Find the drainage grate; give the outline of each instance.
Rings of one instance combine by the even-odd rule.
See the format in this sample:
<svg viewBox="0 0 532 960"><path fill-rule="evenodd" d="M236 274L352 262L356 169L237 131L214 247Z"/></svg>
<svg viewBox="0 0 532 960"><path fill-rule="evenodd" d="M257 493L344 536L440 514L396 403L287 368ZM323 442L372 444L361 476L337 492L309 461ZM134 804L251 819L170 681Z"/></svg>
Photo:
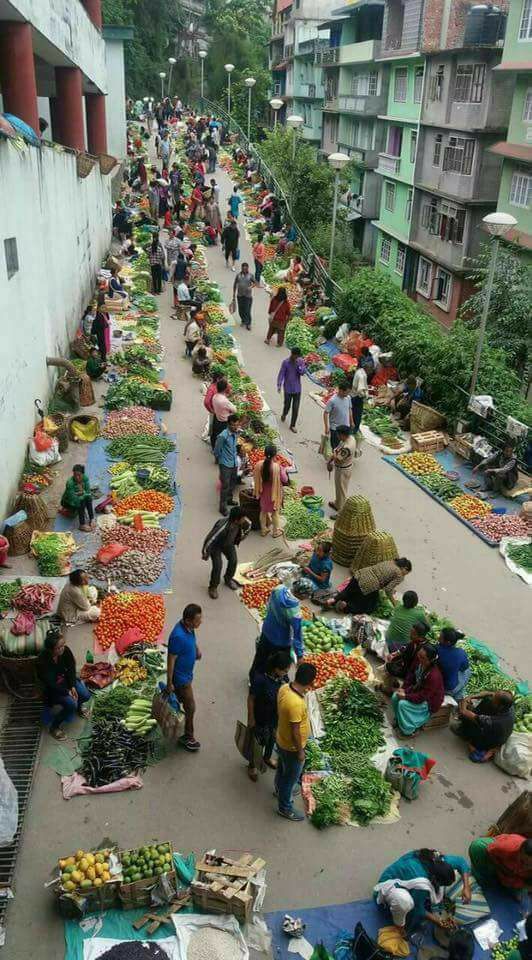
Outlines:
<svg viewBox="0 0 532 960"><path fill-rule="evenodd" d="M40 743L42 726L41 719L42 705L35 701L24 701L16 699L11 701L7 711L6 719L0 734L0 755L4 762L6 770L18 792L19 816L17 831L13 842L8 846L0 847L0 887L12 887L18 854L24 825L25 816L31 792ZM0 925L4 924L8 901L0 898Z"/></svg>

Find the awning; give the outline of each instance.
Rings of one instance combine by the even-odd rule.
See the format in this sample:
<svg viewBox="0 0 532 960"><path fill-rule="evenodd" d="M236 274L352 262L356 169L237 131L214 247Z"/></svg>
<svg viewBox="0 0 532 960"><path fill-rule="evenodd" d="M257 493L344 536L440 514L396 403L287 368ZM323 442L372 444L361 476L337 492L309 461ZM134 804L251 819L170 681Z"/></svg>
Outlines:
<svg viewBox="0 0 532 960"><path fill-rule="evenodd" d="M349 222L355 221L362 218L362 216L359 212L353 211L349 211L346 218L346 221Z"/></svg>
<svg viewBox="0 0 532 960"><path fill-rule="evenodd" d="M292 6L294 0L277 0L276 5L276 12L278 13L283 11L287 9Z"/></svg>
<svg viewBox="0 0 532 960"><path fill-rule="evenodd" d="M492 69L499 72L509 71L507 72L532 72L532 61L503 61Z"/></svg>
<svg viewBox="0 0 532 960"><path fill-rule="evenodd" d="M321 23L317 27L318 31L327 30L335 26L339 23L350 20L348 16L339 17L334 19L330 19Z"/></svg>
<svg viewBox="0 0 532 960"><path fill-rule="evenodd" d="M529 146L507 142L498 142L487 149L495 154L512 159L532 164L532 146Z"/></svg>

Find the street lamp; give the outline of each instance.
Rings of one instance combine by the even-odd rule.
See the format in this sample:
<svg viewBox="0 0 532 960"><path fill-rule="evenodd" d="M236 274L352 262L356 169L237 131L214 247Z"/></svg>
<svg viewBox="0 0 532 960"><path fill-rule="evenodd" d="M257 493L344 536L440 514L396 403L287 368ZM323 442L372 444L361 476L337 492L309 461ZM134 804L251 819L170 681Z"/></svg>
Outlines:
<svg viewBox="0 0 532 960"><path fill-rule="evenodd" d="M164 99L164 80L166 76L166 72L160 72L159 74L161 81L161 99Z"/></svg>
<svg viewBox="0 0 532 960"><path fill-rule="evenodd" d="M173 68L176 62L176 58L172 57L168 57L168 61L170 65L168 84L168 95L169 97L171 92L171 88L172 74Z"/></svg>
<svg viewBox="0 0 532 960"><path fill-rule="evenodd" d="M485 336L491 296L499 248L500 238L516 226L517 220L511 215L501 212L495 212L484 217L482 222L487 230L493 237L487 280L485 289L483 306L473 370L470 387L470 396L474 395L476 389L481 357Z"/></svg>
<svg viewBox="0 0 532 960"><path fill-rule="evenodd" d="M247 134L247 138L249 142L250 140L251 116L251 103L252 89L256 82L255 78L251 77L247 77L244 82L248 89L248 113Z"/></svg>
<svg viewBox="0 0 532 960"><path fill-rule="evenodd" d="M198 55L200 59L201 65L201 88L200 86L201 94L201 100L203 101L204 91L204 62L207 55L207 50L199 50ZM203 102L201 106L203 107Z"/></svg>
<svg viewBox="0 0 532 960"><path fill-rule="evenodd" d="M274 112L274 130L276 129L278 116L278 112L283 105L283 101L278 98L272 98L269 102L271 107Z"/></svg>
<svg viewBox="0 0 532 960"><path fill-rule="evenodd" d="M227 73L228 77L228 82L227 105L227 111L230 117L231 111L231 74L235 68L234 64L228 63L224 67Z"/></svg>
<svg viewBox="0 0 532 960"><path fill-rule="evenodd" d="M335 172L334 190L333 209L331 231L331 240L329 262L329 272L331 275L334 250L335 234L337 213L339 181L341 172L350 159L348 155L343 153L334 153L328 156L328 161L331 167Z"/></svg>
<svg viewBox="0 0 532 960"><path fill-rule="evenodd" d="M296 135L297 129L303 125L304 121L303 117L296 115L291 115L287 117L286 122L287 125L292 128L293 133L292 152L292 162L296 161L295 160L296 142Z"/></svg>

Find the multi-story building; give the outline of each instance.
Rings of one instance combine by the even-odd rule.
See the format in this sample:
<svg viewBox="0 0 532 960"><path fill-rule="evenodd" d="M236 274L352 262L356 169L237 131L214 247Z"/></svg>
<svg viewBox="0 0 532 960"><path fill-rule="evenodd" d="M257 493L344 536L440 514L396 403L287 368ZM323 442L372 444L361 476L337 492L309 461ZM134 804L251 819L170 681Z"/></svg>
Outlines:
<svg viewBox="0 0 532 960"><path fill-rule="evenodd" d="M376 233L371 221L378 215L380 181L375 172L379 152L382 148L383 126L377 119L387 103L388 71L374 61L380 50L383 16L383 1L365 6L348 5L333 12L331 20L322 24L319 31L329 30L329 41L315 50L315 61L323 67L325 92L321 151L326 155L336 151L347 153L353 159L355 172L349 189L347 218L352 223L354 243L368 259L374 256Z"/></svg>
<svg viewBox="0 0 532 960"><path fill-rule="evenodd" d="M515 78L515 84L507 138L493 146L490 150L497 156L503 158L503 168L498 199L498 210L512 214L518 221L515 229L508 235L508 239L522 246L528 261L532 260L532 0L516 0L510 5L502 61L495 69L497 74Z"/></svg>

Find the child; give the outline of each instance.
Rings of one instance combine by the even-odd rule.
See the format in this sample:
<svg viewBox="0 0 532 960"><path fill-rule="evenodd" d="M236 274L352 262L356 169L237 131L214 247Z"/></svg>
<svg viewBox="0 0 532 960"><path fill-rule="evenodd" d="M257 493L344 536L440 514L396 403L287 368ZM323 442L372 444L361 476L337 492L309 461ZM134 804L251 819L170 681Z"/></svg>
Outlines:
<svg viewBox="0 0 532 960"><path fill-rule="evenodd" d="M90 351L90 355L86 362L86 371L89 377L93 380L99 379L107 368L107 365L101 361L98 348L92 347Z"/></svg>
<svg viewBox="0 0 532 960"><path fill-rule="evenodd" d="M302 568L302 573L310 579L316 586L320 590L326 591L330 589L330 582L333 566L333 562L330 556L332 546L331 542L323 541L317 544L311 559L307 567Z"/></svg>

